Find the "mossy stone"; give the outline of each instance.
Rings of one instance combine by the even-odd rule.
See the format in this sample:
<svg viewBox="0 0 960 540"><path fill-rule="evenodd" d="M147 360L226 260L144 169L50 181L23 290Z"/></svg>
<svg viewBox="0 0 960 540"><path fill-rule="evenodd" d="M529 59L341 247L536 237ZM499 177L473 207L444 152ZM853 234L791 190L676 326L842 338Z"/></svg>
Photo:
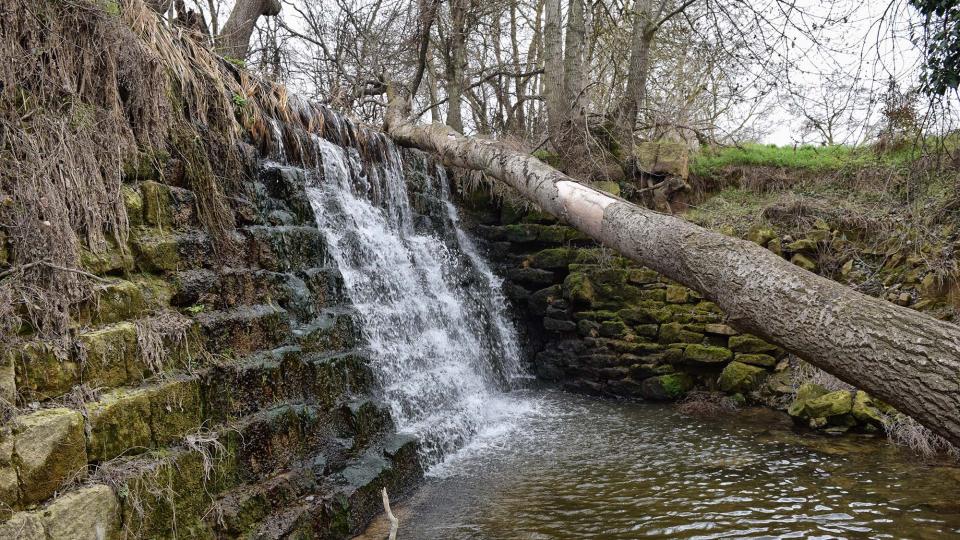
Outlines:
<svg viewBox="0 0 960 540"><path fill-rule="evenodd" d="M770 251L775 254L779 256L783 256L783 251L782 242L780 238L773 238L767 242L765 247Z"/></svg>
<svg viewBox="0 0 960 540"><path fill-rule="evenodd" d="M97 291L94 298L80 306L77 318L80 323L85 325L90 324L97 325L108 324L136 317L144 312L147 308L145 300L140 287L130 281L122 280L117 280L106 285Z"/></svg>
<svg viewBox="0 0 960 540"><path fill-rule="evenodd" d="M838 390L807 401L805 405L805 416L812 418L827 418L851 413L853 405L853 396L851 392L846 390Z"/></svg>
<svg viewBox="0 0 960 540"><path fill-rule="evenodd" d="M179 247L176 236L165 234L149 234L141 232L137 233L133 244L136 251L136 265L145 272L173 272L179 269L180 263Z"/></svg>
<svg viewBox="0 0 960 540"><path fill-rule="evenodd" d="M121 186L121 193L127 213L129 225L134 227L143 225L143 200L140 191L128 185Z"/></svg>
<svg viewBox="0 0 960 540"><path fill-rule="evenodd" d="M141 188L143 203L143 219L146 225L163 228L172 228L173 224L173 214L172 203L169 186L152 181L146 181L141 184Z"/></svg>
<svg viewBox="0 0 960 540"><path fill-rule="evenodd" d="M626 308L617 311L616 315L626 323L631 325L654 324L658 321L656 319L647 308Z"/></svg>
<svg viewBox="0 0 960 540"><path fill-rule="evenodd" d="M720 365L732 359L734 353L729 349L715 346L711 346L696 344L692 344L685 347L683 358L684 363L708 366Z"/></svg>
<svg viewBox="0 0 960 540"><path fill-rule="evenodd" d="M627 279L629 283L636 285L643 285L657 282L659 278L659 274L654 271L647 268L630 268L628 271L628 275Z"/></svg>
<svg viewBox="0 0 960 540"><path fill-rule="evenodd" d="M0 538L20 540L48 540L49 537L45 534L41 517L42 512L19 512L12 515L9 520L4 523L0 523Z"/></svg>
<svg viewBox="0 0 960 540"><path fill-rule="evenodd" d="M8 403L12 404L16 403L17 394L16 383L16 373L14 359L14 355L9 354L0 356L0 399Z"/></svg>
<svg viewBox="0 0 960 540"><path fill-rule="evenodd" d="M733 361L728 364L721 373L719 381L720 389L725 392L730 393L747 393L756 389L761 385L767 373L763 368L751 365L737 361Z"/></svg>
<svg viewBox="0 0 960 540"><path fill-rule="evenodd" d="M84 419L80 412L64 408L42 410L16 419L15 428L14 452L19 471L19 477L22 489L21 500L25 505L43 501L53 495L66 480L82 476L86 469L87 461L84 433Z"/></svg>
<svg viewBox="0 0 960 540"><path fill-rule="evenodd" d="M681 286L671 285L666 288L665 295L665 301L672 304L686 304L690 299L689 289Z"/></svg>
<svg viewBox="0 0 960 540"><path fill-rule="evenodd" d="M87 414L90 431L88 441L88 453L90 461L106 461L117 456L141 453L153 446L149 420L151 409L149 390L124 391L120 390L102 396L100 400L94 403L87 404Z"/></svg>
<svg viewBox="0 0 960 540"><path fill-rule="evenodd" d="M156 388L151 390L149 399L150 411L150 423L154 443L162 446L179 439L188 433L197 429L203 421L201 409L200 386L196 379L185 379L168 382Z"/></svg>
<svg viewBox="0 0 960 540"><path fill-rule="evenodd" d="M865 424L873 425L877 427L882 427L884 422L884 415L875 405L871 397L865 391L857 391L854 398L851 412L858 422Z"/></svg>
<svg viewBox="0 0 960 540"><path fill-rule="evenodd" d="M99 275L115 274L128 272L134 269L134 259L129 249L123 248L115 244L112 240L108 240L107 249L102 252L95 253L85 248L81 248L80 253L80 263L83 268L92 273Z"/></svg>
<svg viewBox="0 0 960 540"><path fill-rule="evenodd" d="M111 487L102 484L79 489L56 499L43 511L43 526L49 538L102 538L106 539L119 538L121 531L120 508L119 501Z"/></svg>
<svg viewBox="0 0 960 540"><path fill-rule="evenodd" d="M576 260L578 254L578 250L571 248L550 248L538 252L532 255L528 262L530 266L547 270L566 270L568 266Z"/></svg>
<svg viewBox="0 0 960 540"><path fill-rule="evenodd" d="M747 334L742 334L729 337L729 348L738 353L761 354L774 354L779 351L775 345L770 344L755 336Z"/></svg>
<svg viewBox="0 0 960 540"><path fill-rule="evenodd" d="M43 400L60 396L71 390L74 385L79 384L81 371L79 364L67 357L62 357L47 343L37 341L24 344L19 351L11 351L7 354L12 355L16 373L16 388L21 397L32 400Z"/></svg>
<svg viewBox="0 0 960 540"><path fill-rule="evenodd" d="M735 361L756 366L767 368L772 368L776 366L777 362L776 358L767 354L741 354L735 354Z"/></svg>
<svg viewBox="0 0 960 540"><path fill-rule="evenodd" d="M817 243L815 240L808 238L803 238L789 243L784 247L791 252L815 252L817 248Z"/></svg>
<svg viewBox="0 0 960 540"><path fill-rule="evenodd" d="M575 306L588 307L593 305L597 299L593 284L585 273L577 272L573 272L566 277L563 284L563 296Z"/></svg>
<svg viewBox="0 0 960 540"><path fill-rule="evenodd" d="M640 395L646 399L663 401L666 400L675 400L681 398L694 386L694 382L691 376L685 373L672 373L649 378L642 381L640 387Z"/></svg>
<svg viewBox="0 0 960 540"><path fill-rule="evenodd" d="M600 335L605 337L620 338L626 336L630 329L620 320L608 320L601 323L599 331Z"/></svg>
<svg viewBox="0 0 960 540"><path fill-rule="evenodd" d="M676 322L672 322L660 325L658 341L663 344L680 343L690 343L694 344L703 342L704 334L688 330L686 325Z"/></svg>
<svg viewBox="0 0 960 540"><path fill-rule="evenodd" d="M751 229L748 233L746 238L751 241L761 246L766 246L772 240L778 236L772 228L764 226L759 226Z"/></svg>
<svg viewBox="0 0 960 540"><path fill-rule="evenodd" d="M808 257L802 254L798 253L792 256L790 260L791 263L804 269L811 272L815 272L817 267L816 263Z"/></svg>
<svg viewBox="0 0 960 540"><path fill-rule="evenodd" d="M128 322L124 322L109 327L79 335L77 339L84 351L86 358L82 365L83 377L84 381L95 387L117 387L129 382L135 382L130 373L138 357L137 340L137 331L134 325Z"/></svg>

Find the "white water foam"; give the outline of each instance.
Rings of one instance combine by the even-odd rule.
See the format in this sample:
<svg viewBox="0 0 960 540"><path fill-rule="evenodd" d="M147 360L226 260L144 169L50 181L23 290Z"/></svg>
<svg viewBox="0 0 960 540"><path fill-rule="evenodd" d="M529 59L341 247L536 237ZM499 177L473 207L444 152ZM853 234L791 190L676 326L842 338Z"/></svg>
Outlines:
<svg viewBox="0 0 960 540"><path fill-rule="evenodd" d="M508 434L519 418L534 412L535 406L507 392L527 375L521 365L519 341L506 313L499 281L460 228L442 169L426 176L426 195L442 202L443 212L430 218L431 226L423 227L412 210L399 151L384 137L387 159L381 163L364 162L356 148L345 148L318 137L312 137L322 179L316 178L308 185L308 195L331 256L343 276L349 298L359 314L370 361L399 430L417 435L421 441L421 457L425 466L435 465L458 449Z"/></svg>

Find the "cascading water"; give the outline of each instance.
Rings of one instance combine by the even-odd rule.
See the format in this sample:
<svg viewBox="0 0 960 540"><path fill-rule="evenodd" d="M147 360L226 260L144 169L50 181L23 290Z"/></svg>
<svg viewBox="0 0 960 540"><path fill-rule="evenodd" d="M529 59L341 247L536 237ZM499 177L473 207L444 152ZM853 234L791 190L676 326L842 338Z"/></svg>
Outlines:
<svg viewBox="0 0 960 540"><path fill-rule="evenodd" d="M316 165L308 172L308 196L334 263L340 268L349 297L360 317L370 361L399 430L419 436L423 465L434 465L482 431L501 430L526 409L522 402L504 393L524 377L516 334L506 315L499 282L460 227L443 169L431 167L422 156L409 155L407 168L414 164L420 190L410 194L401 154L391 141L381 134L353 125L325 110L326 131L336 143L315 135L296 139L301 160ZM287 158L279 127L275 125L279 158ZM431 209L418 213L411 207L411 195Z"/></svg>

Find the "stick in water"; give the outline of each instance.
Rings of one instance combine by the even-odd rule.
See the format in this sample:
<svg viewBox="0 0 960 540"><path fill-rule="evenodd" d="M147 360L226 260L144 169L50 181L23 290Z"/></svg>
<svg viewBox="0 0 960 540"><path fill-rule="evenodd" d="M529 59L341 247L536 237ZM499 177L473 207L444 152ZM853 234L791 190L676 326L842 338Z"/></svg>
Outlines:
<svg viewBox="0 0 960 540"><path fill-rule="evenodd" d="M384 509L388 519L391 524L388 540L396 540L399 523L399 521L392 512L390 505L388 494L386 488L382 488L382 497Z"/></svg>

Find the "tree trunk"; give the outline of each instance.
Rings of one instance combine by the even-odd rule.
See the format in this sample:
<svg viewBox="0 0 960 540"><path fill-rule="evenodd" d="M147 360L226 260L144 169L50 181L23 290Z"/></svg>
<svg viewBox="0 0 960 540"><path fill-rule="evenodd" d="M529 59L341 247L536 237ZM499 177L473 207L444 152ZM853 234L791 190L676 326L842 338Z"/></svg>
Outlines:
<svg viewBox="0 0 960 540"><path fill-rule="evenodd" d="M245 60L248 54L250 40L259 16L275 16L280 13L281 7L279 0L238 0L224 26L222 32L217 38L217 48L219 53L226 58Z"/></svg>
<svg viewBox="0 0 960 540"><path fill-rule="evenodd" d="M650 51L655 33L649 26L648 14L639 11L636 15L635 28L632 38L630 64L628 72L626 92L617 112L614 128L614 137L620 147L621 157L627 158L633 154L633 135L639 112L645 103L647 83L650 67Z"/></svg>
<svg viewBox="0 0 960 540"><path fill-rule="evenodd" d="M469 0L452 0L450 4L451 16L451 23L449 51L446 64L446 85L448 102L447 124L459 133L463 133L462 106L464 79L463 75L466 62L466 50L467 24L466 20Z"/></svg>
<svg viewBox="0 0 960 540"><path fill-rule="evenodd" d="M546 211L633 260L698 291L722 308L736 328L758 335L887 402L960 447L960 327L863 294L801 269L755 244L708 231L682 219L648 210L577 183L531 156L507 149L497 142L459 136L440 125L414 126L401 116L402 109L395 106L388 113L387 132L400 144L419 148L440 156L446 165L484 171L511 186Z"/></svg>
<svg viewBox="0 0 960 540"><path fill-rule="evenodd" d="M550 138L558 151L562 138L565 112L563 90L563 69L560 0L546 0L545 5L543 38L544 42L544 71L543 75L544 91L544 98L546 102L548 131Z"/></svg>

